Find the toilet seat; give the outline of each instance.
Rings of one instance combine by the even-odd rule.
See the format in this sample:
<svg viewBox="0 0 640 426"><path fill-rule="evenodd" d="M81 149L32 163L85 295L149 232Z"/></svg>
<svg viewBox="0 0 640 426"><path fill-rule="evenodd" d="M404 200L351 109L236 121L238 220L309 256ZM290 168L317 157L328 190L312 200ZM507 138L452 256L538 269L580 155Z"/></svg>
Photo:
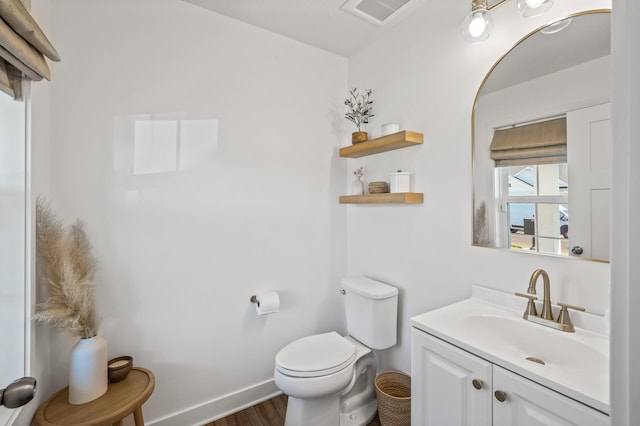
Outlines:
<svg viewBox="0 0 640 426"><path fill-rule="evenodd" d="M276 367L282 374L295 377L317 377L329 375L344 369L355 360L357 350L356 346L335 332L321 334L304 337L289 344L279 351L276 356Z"/></svg>

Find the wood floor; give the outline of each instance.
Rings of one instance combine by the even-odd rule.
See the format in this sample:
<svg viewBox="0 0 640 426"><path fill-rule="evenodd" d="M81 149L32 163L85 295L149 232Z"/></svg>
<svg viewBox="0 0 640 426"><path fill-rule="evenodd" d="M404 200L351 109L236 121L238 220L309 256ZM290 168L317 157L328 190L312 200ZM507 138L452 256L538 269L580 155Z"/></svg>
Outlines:
<svg viewBox="0 0 640 426"><path fill-rule="evenodd" d="M283 426L286 410L287 398L285 394L279 396L226 417L203 426ZM380 426L380 422L377 415L368 426Z"/></svg>

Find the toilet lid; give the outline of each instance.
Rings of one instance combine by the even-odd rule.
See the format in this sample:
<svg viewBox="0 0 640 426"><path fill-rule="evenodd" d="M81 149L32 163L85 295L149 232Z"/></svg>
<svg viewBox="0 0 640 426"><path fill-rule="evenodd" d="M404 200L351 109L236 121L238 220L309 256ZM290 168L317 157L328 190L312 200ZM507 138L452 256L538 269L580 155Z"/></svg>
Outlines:
<svg viewBox="0 0 640 426"><path fill-rule="evenodd" d="M341 370L348 366L355 359L356 347L351 343L335 332L327 333L309 336L299 339L289 344L278 352L275 359L278 370L287 375L297 377L316 377L331 374Z"/></svg>

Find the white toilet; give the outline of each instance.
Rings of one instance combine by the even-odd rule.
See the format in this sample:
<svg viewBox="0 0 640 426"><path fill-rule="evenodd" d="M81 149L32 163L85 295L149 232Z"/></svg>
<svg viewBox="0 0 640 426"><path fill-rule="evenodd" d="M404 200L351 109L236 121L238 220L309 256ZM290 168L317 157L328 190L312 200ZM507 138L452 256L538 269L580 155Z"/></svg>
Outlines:
<svg viewBox="0 0 640 426"><path fill-rule="evenodd" d="M344 337L335 332L307 336L290 343L277 353L275 361L274 380L279 389L289 396L286 413L285 426L355 426L365 425L373 419L377 410L374 382L376 371L372 350L386 349L396 344L398 288L364 277L353 277L342 279L348 336Z"/></svg>

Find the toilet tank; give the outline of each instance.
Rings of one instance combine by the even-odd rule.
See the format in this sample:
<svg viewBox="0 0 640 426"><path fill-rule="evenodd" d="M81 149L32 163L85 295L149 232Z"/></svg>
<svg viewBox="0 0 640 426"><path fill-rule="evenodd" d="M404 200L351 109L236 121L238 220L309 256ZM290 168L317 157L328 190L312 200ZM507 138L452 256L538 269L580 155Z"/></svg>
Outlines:
<svg viewBox="0 0 640 426"><path fill-rule="evenodd" d="M397 330L397 317L398 289L390 285L365 277L360 276L345 278L341 281L344 290L346 319L348 334L372 349L386 349L396 344Z"/></svg>

